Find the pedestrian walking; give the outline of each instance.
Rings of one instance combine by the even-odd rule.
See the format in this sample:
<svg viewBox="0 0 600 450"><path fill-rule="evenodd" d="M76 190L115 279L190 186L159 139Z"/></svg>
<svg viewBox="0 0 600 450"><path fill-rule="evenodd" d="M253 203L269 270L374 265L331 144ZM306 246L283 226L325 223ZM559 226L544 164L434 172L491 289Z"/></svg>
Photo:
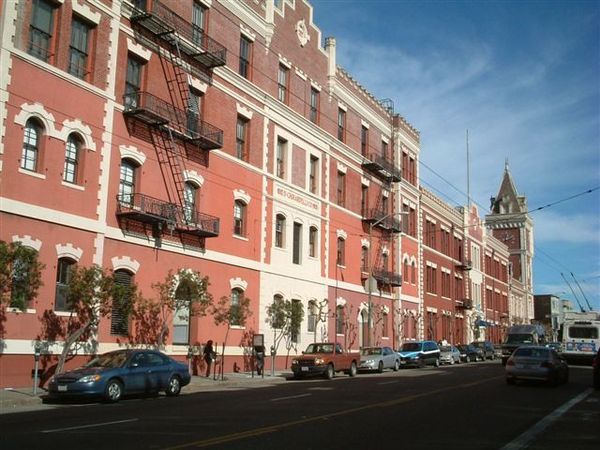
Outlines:
<svg viewBox="0 0 600 450"><path fill-rule="evenodd" d="M209 377L210 375L212 363L214 359L215 354L214 356L213 342L212 340L208 340L204 348L203 355L204 360L206 364L206 377Z"/></svg>

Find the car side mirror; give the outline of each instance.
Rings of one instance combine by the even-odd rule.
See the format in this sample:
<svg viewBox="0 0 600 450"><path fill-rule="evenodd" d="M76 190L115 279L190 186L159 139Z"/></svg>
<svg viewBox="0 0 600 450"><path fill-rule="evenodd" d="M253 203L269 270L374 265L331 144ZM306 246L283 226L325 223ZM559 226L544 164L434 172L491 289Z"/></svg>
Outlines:
<svg viewBox="0 0 600 450"><path fill-rule="evenodd" d="M132 362L134 363L131 363L129 367L131 368L135 368L139 367L139 363L138 363Z"/></svg>

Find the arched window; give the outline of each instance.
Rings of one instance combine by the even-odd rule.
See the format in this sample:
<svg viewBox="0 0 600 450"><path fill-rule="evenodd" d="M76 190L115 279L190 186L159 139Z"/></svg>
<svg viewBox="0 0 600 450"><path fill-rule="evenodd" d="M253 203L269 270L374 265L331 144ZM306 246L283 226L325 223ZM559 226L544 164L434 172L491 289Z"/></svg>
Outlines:
<svg viewBox="0 0 600 450"><path fill-rule="evenodd" d="M21 168L32 171L37 171L40 158L40 140L43 129L35 119L29 119L25 125L21 163Z"/></svg>
<svg viewBox="0 0 600 450"><path fill-rule="evenodd" d="M111 312L111 320L110 331L112 335L118 335L125 336L129 334L129 313L131 298L127 295L122 298L113 299L113 302ZM116 284L126 289L131 287L133 278L133 273L123 269L119 269L114 272L114 279Z"/></svg>
<svg viewBox="0 0 600 450"><path fill-rule="evenodd" d="M190 315L191 295L194 290L191 285L192 281L186 278L181 278L178 286L175 292L175 309L173 317L173 344L185 345L189 345Z"/></svg>
<svg viewBox="0 0 600 450"><path fill-rule="evenodd" d="M417 283L416 274L416 264L414 260L411 264L411 282L412 284L416 284Z"/></svg>
<svg viewBox="0 0 600 450"><path fill-rule="evenodd" d="M135 191L137 166L134 162L128 159L124 159L121 161L120 172L119 195L119 202L128 205L133 205Z"/></svg>
<svg viewBox="0 0 600 450"><path fill-rule="evenodd" d="M67 296L73 268L76 262L69 258L59 258L57 265L56 285L55 298L55 311L67 311L70 309L67 303Z"/></svg>
<svg viewBox="0 0 600 450"><path fill-rule="evenodd" d="M240 200L236 200L234 204L234 229L233 231L235 235L240 236L246 236L246 204Z"/></svg>
<svg viewBox="0 0 600 450"><path fill-rule="evenodd" d="M309 256L312 257L317 257L318 253L317 251L318 245L318 230L316 227L312 226L309 229Z"/></svg>
<svg viewBox="0 0 600 450"><path fill-rule="evenodd" d="M197 214L196 211L197 210L196 206L198 194L198 188L193 184L189 182L186 182L184 188L184 215L186 222L191 223L195 223Z"/></svg>
<svg viewBox="0 0 600 450"><path fill-rule="evenodd" d="M369 273L369 248L366 246L362 246L361 251L361 272L365 273Z"/></svg>
<svg viewBox="0 0 600 450"><path fill-rule="evenodd" d="M345 311L343 306L339 304L336 308L336 334L342 334L344 333Z"/></svg>
<svg viewBox="0 0 600 450"><path fill-rule="evenodd" d="M242 290L238 288L234 288L231 292L230 317L230 325L234 326L238 326L242 325L242 316L241 318L242 310L242 299L244 294Z"/></svg>
<svg viewBox="0 0 600 450"><path fill-rule="evenodd" d="M403 262L403 282L409 283L408 282L410 281L409 276L409 263L407 257Z"/></svg>
<svg viewBox="0 0 600 450"><path fill-rule="evenodd" d="M33 272L36 268L36 262L38 258L38 253L36 249L20 245L16 248L11 270L10 299L10 307L17 308L24 310L31 299L30 279L37 276Z"/></svg>
<svg viewBox="0 0 600 450"><path fill-rule="evenodd" d="M384 312L382 315L382 336L384 337L388 337L388 313Z"/></svg>
<svg viewBox="0 0 600 450"><path fill-rule="evenodd" d="M285 237L286 219L283 214L276 214L275 233L275 246L279 248L284 248L285 244Z"/></svg>
<svg viewBox="0 0 600 450"><path fill-rule="evenodd" d="M382 256L382 267L384 271L388 271L388 266L389 256L387 253L383 253Z"/></svg>
<svg viewBox="0 0 600 450"><path fill-rule="evenodd" d="M79 163L82 145L80 138L73 134L70 134L67 140L63 173L63 181L70 183L77 183L78 179L78 173Z"/></svg>
<svg viewBox="0 0 600 450"><path fill-rule="evenodd" d="M344 266L345 266L345 241L342 237L338 237L337 242L337 265Z"/></svg>

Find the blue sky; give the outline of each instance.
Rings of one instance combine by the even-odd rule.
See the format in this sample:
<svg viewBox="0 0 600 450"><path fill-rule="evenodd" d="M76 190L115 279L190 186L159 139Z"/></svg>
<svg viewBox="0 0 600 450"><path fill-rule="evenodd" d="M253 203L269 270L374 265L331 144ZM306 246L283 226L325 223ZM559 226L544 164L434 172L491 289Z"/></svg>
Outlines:
<svg viewBox="0 0 600 450"><path fill-rule="evenodd" d="M376 97L393 99L396 110L421 132L421 183L450 204L467 204L466 129L469 133L471 198L479 206L482 217L489 211L490 197L497 194L507 158L519 194L526 195L535 227L534 289L536 294L552 293L577 302L560 273L564 274L585 307L585 299L571 275L571 271L594 309L600 309L600 1L482 1L312 0L315 24L321 29L323 37L335 36L338 62ZM563 202L555 203L589 190L594 190Z"/></svg>

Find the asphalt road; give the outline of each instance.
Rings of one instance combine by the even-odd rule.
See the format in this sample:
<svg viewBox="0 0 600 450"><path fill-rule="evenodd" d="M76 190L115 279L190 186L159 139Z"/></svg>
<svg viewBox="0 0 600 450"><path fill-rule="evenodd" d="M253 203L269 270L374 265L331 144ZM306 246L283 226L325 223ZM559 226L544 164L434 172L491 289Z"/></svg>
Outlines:
<svg viewBox="0 0 600 450"><path fill-rule="evenodd" d="M596 449L600 440L600 392L590 391L591 373L590 368L572 368L569 384L556 387L532 384L505 385L503 368L498 361L436 368L412 369L355 377L339 376L332 381L316 380L292 381L268 388L192 394L175 398L160 397L127 399L117 404L68 404L59 408L0 416L0 449L181 449L196 448L278 450L283 449L379 449L385 447L400 447L404 449L518 449L523 448L572 450ZM569 401L574 404L564 415L559 414Z"/></svg>

